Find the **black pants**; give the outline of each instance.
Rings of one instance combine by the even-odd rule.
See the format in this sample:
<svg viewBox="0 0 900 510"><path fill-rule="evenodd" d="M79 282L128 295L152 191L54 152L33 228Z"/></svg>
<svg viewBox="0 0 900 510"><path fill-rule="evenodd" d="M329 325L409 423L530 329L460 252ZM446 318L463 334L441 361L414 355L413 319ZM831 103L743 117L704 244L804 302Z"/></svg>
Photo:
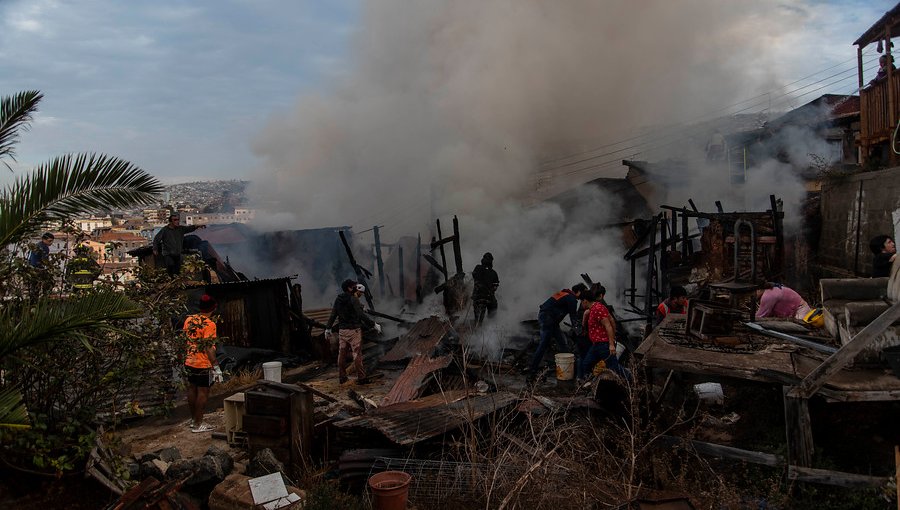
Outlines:
<svg viewBox="0 0 900 510"><path fill-rule="evenodd" d="M168 274L171 276L174 276L180 273L182 258L180 255L167 255L163 257L163 262Z"/></svg>

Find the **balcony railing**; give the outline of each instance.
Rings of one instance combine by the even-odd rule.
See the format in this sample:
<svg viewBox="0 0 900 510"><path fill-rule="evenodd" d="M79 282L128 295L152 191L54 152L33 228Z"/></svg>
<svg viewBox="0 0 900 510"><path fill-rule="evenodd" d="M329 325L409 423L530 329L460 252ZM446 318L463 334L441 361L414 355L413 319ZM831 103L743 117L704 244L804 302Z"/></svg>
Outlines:
<svg viewBox="0 0 900 510"><path fill-rule="evenodd" d="M888 93L888 79L883 79L860 90L861 125L860 130L860 145L867 146L884 141L889 140L895 127L890 121ZM900 121L900 69L893 72L890 85L893 89L894 107L894 122Z"/></svg>

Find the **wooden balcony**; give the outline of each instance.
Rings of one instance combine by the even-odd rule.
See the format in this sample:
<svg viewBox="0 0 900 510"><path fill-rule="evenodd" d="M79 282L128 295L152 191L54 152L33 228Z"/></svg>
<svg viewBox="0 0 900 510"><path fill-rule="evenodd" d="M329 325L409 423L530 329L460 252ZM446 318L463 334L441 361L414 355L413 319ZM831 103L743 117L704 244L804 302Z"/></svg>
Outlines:
<svg viewBox="0 0 900 510"><path fill-rule="evenodd" d="M860 133L860 145L865 148L875 144L890 140L897 123L900 118L900 70L895 70L890 81L886 79L881 80L860 90L860 114L861 118ZM890 110L888 85L892 88L891 93L893 97L893 113Z"/></svg>

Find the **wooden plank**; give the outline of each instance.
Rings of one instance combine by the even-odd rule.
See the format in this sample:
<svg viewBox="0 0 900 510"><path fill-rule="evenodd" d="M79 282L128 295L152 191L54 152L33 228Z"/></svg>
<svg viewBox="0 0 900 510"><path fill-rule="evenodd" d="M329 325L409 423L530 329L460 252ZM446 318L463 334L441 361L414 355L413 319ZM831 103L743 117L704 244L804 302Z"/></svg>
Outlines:
<svg viewBox="0 0 900 510"><path fill-rule="evenodd" d="M829 388L824 388L819 391L819 395L823 397L829 402L874 402L895 401L900 400L900 390L886 390L864 391L849 391L833 390Z"/></svg>
<svg viewBox="0 0 900 510"><path fill-rule="evenodd" d="M736 460L773 467L778 467L784 464L783 457L773 454L748 450L711 443L681 438L673 436L664 435L659 437L661 442L670 446L679 446L692 448L699 454L716 457Z"/></svg>
<svg viewBox="0 0 900 510"><path fill-rule="evenodd" d="M790 395L791 386L783 386L785 423L788 454L788 464L806 467L811 466L814 448L808 406L808 399Z"/></svg>
<svg viewBox="0 0 900 510"><path fill-rule="evenodd" d="M900 318L900 302L893 305L872 322L864 328L847 343L806 376L800 384L791 390L792 396L797 397L808 398L816 394L821 387L834 375L855 359L858 354L870 344L893 323Z"/></svg>
<svg viewBox="0 0 900 510"><path fill-rule="evenodd" d="M792 480L836 486L851 488L877 488L885 486L889 481L888 477L880 477L805 467L794 466L788 466L788 478Z"/></svg>

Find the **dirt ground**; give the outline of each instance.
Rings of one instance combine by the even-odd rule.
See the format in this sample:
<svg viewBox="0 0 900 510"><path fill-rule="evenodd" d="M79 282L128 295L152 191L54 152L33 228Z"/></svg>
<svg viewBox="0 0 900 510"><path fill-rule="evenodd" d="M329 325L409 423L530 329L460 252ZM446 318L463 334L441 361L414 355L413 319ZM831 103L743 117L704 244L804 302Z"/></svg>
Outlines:
<svg viewBox="0 0 900 510"><path fill-rule="evenodd" d="M123 430L117 431L116 436L129 446L132 453L139 456L144 453L152 452L168 447L175 447L179 449L183 458L190 458L202 456L210 446L216 446L227 451L229 447L224 439L213 439L212 432L200 433L194 433L190 430L187 419L179 419L158 423L141 424ZM224 410L220 407L214 411L206 414L204 420L208 424L215 427L214 432L225 433Z"/></svg>

